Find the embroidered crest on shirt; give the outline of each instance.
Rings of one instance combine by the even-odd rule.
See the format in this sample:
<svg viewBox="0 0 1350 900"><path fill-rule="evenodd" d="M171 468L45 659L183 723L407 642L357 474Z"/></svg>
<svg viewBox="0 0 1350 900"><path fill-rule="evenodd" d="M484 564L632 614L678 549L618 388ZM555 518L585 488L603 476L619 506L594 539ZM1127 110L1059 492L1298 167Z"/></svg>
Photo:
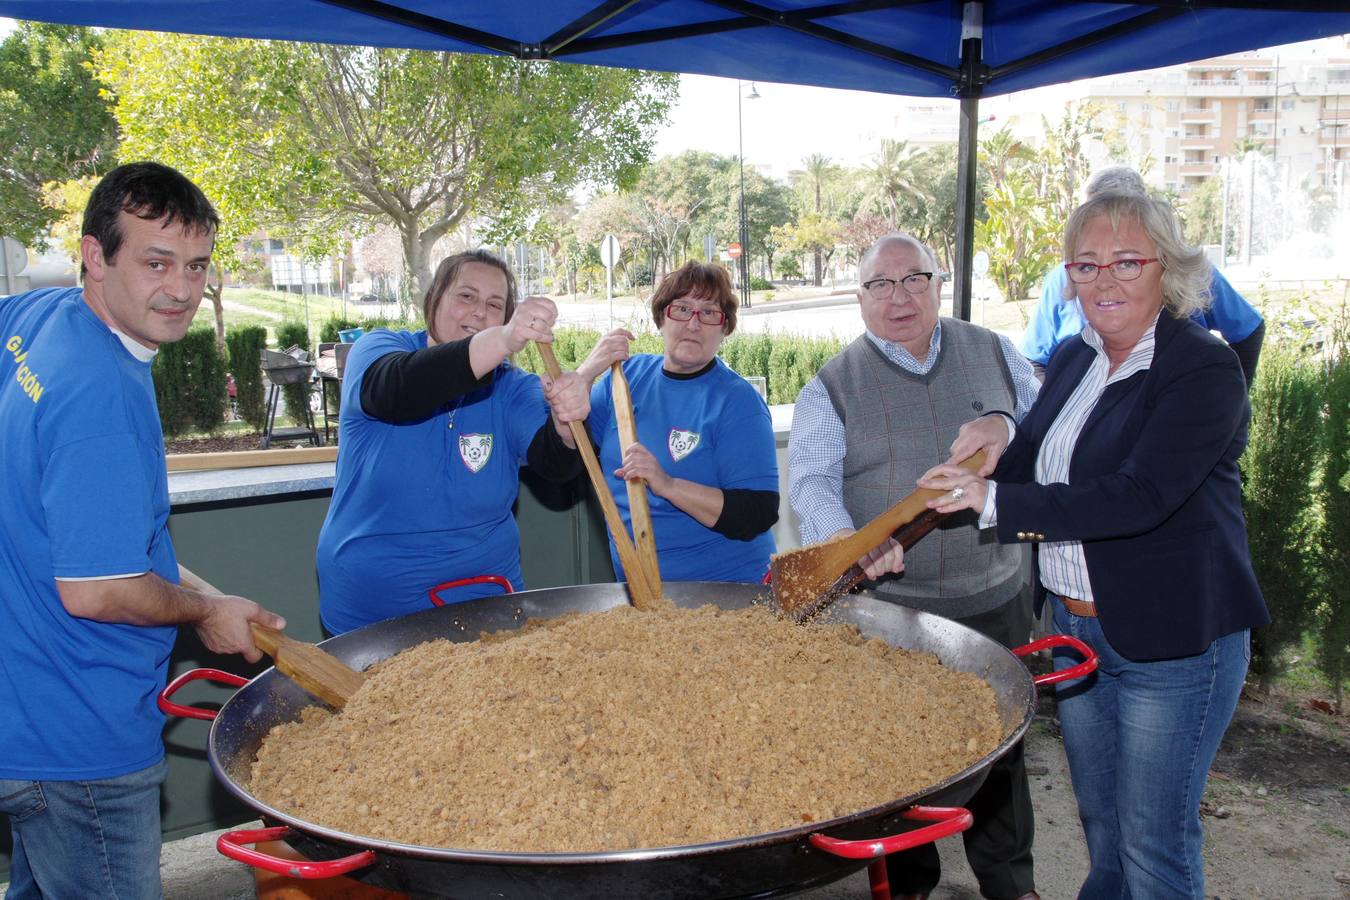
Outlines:
<svg viewBox="0 0 1350 900"><path fill-rule="evenodd" d="M679 461L694 451L700 442L701 436L697 433L682 429L675 428L670 431L668 439L668 449L673 460Z"/></svg>
<svg viewBox="0 0 1350 900"><path fill-rule="evenodd" d="M489 460L492 452L493 442L493 434L461 434L458 439L459 452L462 460L466 466L471 472L476 473L483 469Z"/></svg>

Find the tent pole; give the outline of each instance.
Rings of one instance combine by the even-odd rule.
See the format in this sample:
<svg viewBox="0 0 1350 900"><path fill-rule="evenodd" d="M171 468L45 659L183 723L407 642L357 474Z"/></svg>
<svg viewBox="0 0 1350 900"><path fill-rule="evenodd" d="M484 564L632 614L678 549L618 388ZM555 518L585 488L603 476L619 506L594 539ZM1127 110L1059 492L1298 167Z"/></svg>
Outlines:
<svg viewBox="0 0 1350 900"><path fill-rule="evenodd" d="M955 253L953 261L953 316L964 321L971 321L972 261L975 205L977 201L976 182L978 143L978 104L987 71L982 62L983 3L978 0L967 0L963 8L961 59L961 75L956 91L960 98Z"/></svg>
<svg viewBox="0 0 1350 900"><path fill-rule="evenodd" d="M978 139L978 97L961 98L960 107L956 215L955 257L952 261L953 269L953 317L966 321L971 321L971 310L973 238L975 212Z"/></svg>

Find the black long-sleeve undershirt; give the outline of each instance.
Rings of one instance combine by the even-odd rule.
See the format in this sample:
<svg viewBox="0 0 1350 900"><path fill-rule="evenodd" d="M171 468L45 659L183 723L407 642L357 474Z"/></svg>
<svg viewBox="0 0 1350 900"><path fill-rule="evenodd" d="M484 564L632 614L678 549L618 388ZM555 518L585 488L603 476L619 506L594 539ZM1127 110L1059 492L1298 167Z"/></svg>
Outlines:
<svg viewBox="0 0 1350 900"><path fill-rule="evenodd" d="M773 491L742 489L723 489L723 509L717 521L712 527L714 531L732 540L750 541L770 528L778 521L779 492Z"/></svg>
<svg viewBox="0 0 1350 900"><path fill-rule="evenodd" d="M1248 337L1229 345L1238 357L1247 385L1250 389L1255 377L1265 334L1265 322L1261 321Z"/></svg>
<svg viewBox="0 0 1350 900"><path fill-rule="evenodd" d="M380 357L367 368L362 380L361 405L366 414L386 423L399 424L420 421L434 414L447 404L492 382L493 372L480 379L474 377L469 356L469 338L412 351L395 351ZM565 482L577 477L581 470L580 454L565 444L549 417L545 420L527 450L527 464L540 476L550 481Z"/></svg>
<svg viewBox="0 0 1350 900"><path fill-rule="evenodd" d="M425 419L453 400L490 384L493 377L491 371L481 379L474 377L470 361L469 346L470 337L413 351L395 351L380 357L367 368L362 379L360 400L363 412L386 423L399 424Z"/></svg>

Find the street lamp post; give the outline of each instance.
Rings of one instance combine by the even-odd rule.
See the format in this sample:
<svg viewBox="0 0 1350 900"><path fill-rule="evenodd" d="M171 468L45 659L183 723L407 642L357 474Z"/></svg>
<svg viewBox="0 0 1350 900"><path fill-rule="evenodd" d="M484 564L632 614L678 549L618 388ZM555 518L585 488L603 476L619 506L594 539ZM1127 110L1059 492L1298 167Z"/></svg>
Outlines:
<svg viewBox="0 0 1350 900"><path fill-rule="evenodd" d="M737 108L738 118L738 159L739 181L738 226L738 238L741 250L738 260L740 280L740 304L743 309L751 307L750 287L748 277L749 244L747 212L745 194L743 155L743 136L742 113L743 83L738 79L738 104ZM759 96L752 81L750 99L757 99Z"/></svg>

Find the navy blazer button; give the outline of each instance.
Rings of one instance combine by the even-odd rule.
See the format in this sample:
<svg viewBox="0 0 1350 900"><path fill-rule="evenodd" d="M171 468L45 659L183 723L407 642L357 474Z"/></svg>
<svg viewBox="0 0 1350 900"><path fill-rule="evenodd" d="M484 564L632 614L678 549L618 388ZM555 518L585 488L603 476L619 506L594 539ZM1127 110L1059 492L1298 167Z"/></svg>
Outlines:
<svg viewBox="0 0 1350 900"><path fill-rule="evenodd" d="M1027 533L1019 531L1016 536L1020 540L1026 540L1028 536L1027 537Z"/></svg>

